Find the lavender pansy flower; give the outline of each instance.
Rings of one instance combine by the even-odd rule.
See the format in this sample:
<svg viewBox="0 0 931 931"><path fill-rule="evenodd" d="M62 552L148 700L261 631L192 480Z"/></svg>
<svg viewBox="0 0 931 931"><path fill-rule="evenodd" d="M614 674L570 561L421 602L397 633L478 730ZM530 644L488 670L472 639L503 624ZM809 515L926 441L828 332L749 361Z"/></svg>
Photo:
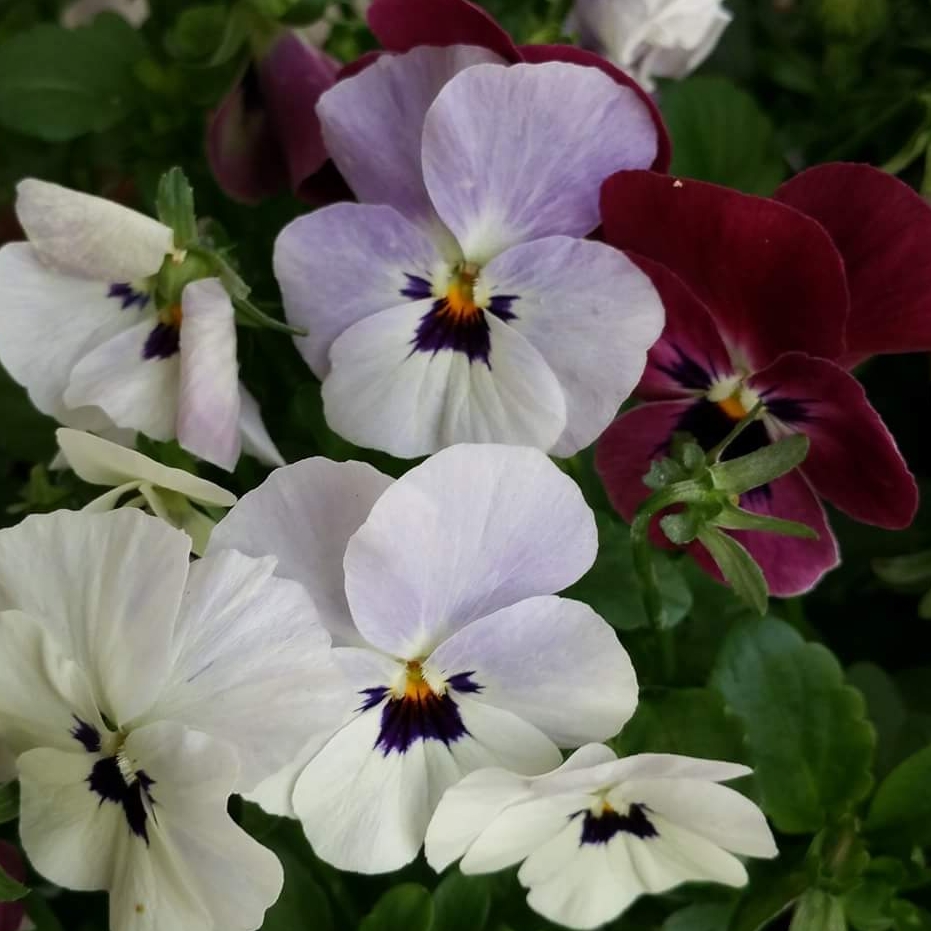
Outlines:
<svg viewBox="0 0 931 931"><path fill-rule="evenodd" d="M359 74L340 82L320 99L318 111L330 155L362 204L337 204L292 222L279 236L273 259L289 322L309 331L296 345L322 383L325 414L332 429L354 442L407 458L427 454L457 442L513 442L568 456L591 443L606 427L643 372L646 352L662 331L663 308L649 280L620 252L582 238L598 226L597 200L601 182L614 171L652 164L658 135L647 105L597 69L562 63L505 66L495 52L472 46L418 47L403 55L383 57Z"/></svg>
<svg viewBox="0 0 931 931"><path fill-rule="evenodd" d="M455 446L439 453L395 482L366 464L310 459L275 471L262 486L245 496L215 529L208 552L224 547L279 556L278 573L303 583L333 635L336 656L357 691L354 709L334 736L309 742L294 763L260 786L254 796L268 811L299 816L317 855L340 868L369 873L396 870L416 857L433 811L443 791L476 768L501 765L525 774L540 774L560 764L559 749L614 735L632 714L637 698L636 674L613 630L585 604L553 596L587 572L597 552L597 534L593 516L576 485L539 450L485 444Z"/></svg>

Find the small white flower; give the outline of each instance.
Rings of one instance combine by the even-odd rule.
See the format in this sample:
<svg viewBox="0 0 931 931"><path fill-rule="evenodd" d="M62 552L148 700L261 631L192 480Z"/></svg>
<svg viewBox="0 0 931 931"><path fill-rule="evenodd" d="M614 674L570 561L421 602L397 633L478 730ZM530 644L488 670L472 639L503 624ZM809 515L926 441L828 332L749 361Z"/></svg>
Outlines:
<svg viewBox="0 0 931 931"><path fill-rule="evenodd" d="M357 693L356 708L329 742L312 742L294 764L258 789L255 798L271 812L297 814L317 855L342 869L371 873L396 870L416 857L435 805L445 789L476 768L500 764L527 774L543 773L560 762L559 749L616 734L636 705L637 687L632 664L612 629L586 605L552 595L577 580L592 565L598 545L594 518L576 485L539 450L490 445L454 445L394 481L366 465L310 459L276 471L262 486L242 498L215 530L208 551L225 546L279 556L279 573L304 583L340 647L334 651Z"/></svg>
<svg viewBox="0 0 931 931"><path fill-rule="evenodd" d="M343 714L349 697L311 603L299 585L274 576L274 559L256 560L228 550L189 565L190 541L186 535L133 508L100 515L65 511L30 518L0 533L0 737L17 757L21 788L20 832L24 848L36 870L61 887L111 891L111 928L127 931L182 928L186 931L254 931L281 890L282 873L275 857L238 829L225 810L230 792L248 790L288 761L317 728L329 733Z"/></svg>
<svg viewBox="0 0 931 931"><path fill-rule="evenodd" d="M114 427L137 430L159 441L177 438L183 447L201 458L231 471L243 449L275 465L283 462L265 430L255 402L239 383L234 307L218 278L206 278L188 283L178 304L166 305L155 292L154 279L168 256L178 261L172 230L158 221L110 201L29 178L17 186L16 212L29 242L6 244L0 251L0 361L14 379L26 387L35 406L67 425L100 433Z"/></svg>
<svg viewBox="0 0 931 931"><path fill-rule="evenodd" d="M587 744L552 773L530 780L499 768L472 773L443 795L426 835L426 856L431 866L440 872L460 857L463 874L489 873L523 862L517 877L528 890L528 905L549 920L575 929L591 929L613 920L643 894L662 893L686 881L716 882L737 887L747 883L746 869L733 854L769 858L779 853L762 812L744 796L718 783L749 774L750 770L742 765L663 754L644 754L618 760L608 747Z"/></svg>
<svg viewBox="0 0 931 931"><path fill-rule="evenodd" d="M148 0L75 0L63 10L60 18L61 26L71 29L90 23L98 14L105 12L113 12L121 16L131 25L136 28L141 27L149 17L150 11Z"/></svg>
<svg viewBox="0 0 931 931"><path fill-rule="evenodd" d="M720 0L577 0L568 28L579 30L581 44L610 59L621 68L630 72L648 91L655 88L654 77L683 78L696 69L712 52L732 17Z"/></svg>
<svg viewBox="0 0 931 931"><path fill-rule="evenodd" d="M193 475L186 471L166 466L138 452L85 432L59 427L56 434L60 449L68 464L79 477L90 484L111 486L112 490L105 493L87 505L85 511L101 512L113 509L122 502L129 506L140 506L179 529L183 530L191 537L195 554L203 555L215 522L191 503L230 509L236 502L236 496L222 487Z"/></svg>

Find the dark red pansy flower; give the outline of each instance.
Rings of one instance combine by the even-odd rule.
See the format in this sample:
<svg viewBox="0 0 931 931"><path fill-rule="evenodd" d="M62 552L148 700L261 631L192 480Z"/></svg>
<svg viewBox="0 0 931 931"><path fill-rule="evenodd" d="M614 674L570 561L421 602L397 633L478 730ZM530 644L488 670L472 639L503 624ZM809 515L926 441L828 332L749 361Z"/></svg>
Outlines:
<svg viewBox="0 0 931 931"><path fill-rule="evenodd" d="M320 96L337 81L340 65L296 31L282 30L263 53L251 61L237 83L210 117L207 134L208 161L218 184L229 197L245 203L254 203L289 189L305 200L321 204L344 197L347 190L329 160L315 108Z"/></svg>
<svg viewBox="0 0 931 931"><path fill-rule="evenodd" d="M559 61L598 68L622 86L631 88L647 105L657 127L658 147L652 170L666 172L672 159L670 141L658 109L650 95L632 78L597 54L567 45L515 45L508 33L484 10L468 0L373 0L367 15L369 26L384 48L391 52L405 52L419 45L446 46L460 44L480 46L491 50L510 63Z"/></svg>
<svg viewBox="0 0 931 931"><path fill-rule="evenodd" d="M0 867L12 878L21 882L26 880L26 871L23 859L16 847L0 840ZM25 909L22 901L0 903L0 931L20 931L25 919Z"/></svg>
<svg viewBox="0 0 931 931"><path fill-rule="evenodd" d="M792 432L802 432L812 440L808 457L799 470L742 497L741 506L760 513L805 523L820 533L817 542L761 533L734 532L761 566L773 595L788 596L807 591L838 561L837 547L819 499L824 498L857 520L889 528L908 526L917 506L917 487L893 440L857 381L846 371L848 321L854 324L860 298L856 289L870 284L876 294L883 274L868 269L875 257L863 254L840 219L830 235L813 205L810 217L784 202L746 195L710 184L643 171L628 171L606 180L602 193L602 217L606 241L626 251L650 274L666 306L666 329L651 351L637 394L646 403L617 419L599 441L596 464L614 507L629 521L648 491L641 481L652 459L665 455L674 431L690 431L706 450L718 443L759 400L766 411L726 453L731 457L744 454ZM854 206L860 192L853 179L844 192L847 213L838 210L835 216L869 216L882 229L896 224L884 212L898 209L898 202L876 203L872 186L863 193L872 210ZM891 248L884 259L906 275L897 285L901 294L910 294L915 284L907 256ZM709 555L696 543L692 552L702 565L715 572ZM915 255L914 280L928 273ZM780 194L787 202L794 193L790 184ZM862 352L869 337L858 337Z"/></svg>

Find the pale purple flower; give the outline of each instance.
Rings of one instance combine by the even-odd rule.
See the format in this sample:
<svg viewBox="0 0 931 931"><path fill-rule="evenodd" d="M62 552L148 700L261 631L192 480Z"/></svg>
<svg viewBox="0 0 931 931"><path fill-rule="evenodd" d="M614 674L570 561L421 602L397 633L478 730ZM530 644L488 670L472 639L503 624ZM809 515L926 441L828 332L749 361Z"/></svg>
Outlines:
<svg viewBox="0 0 931 931"><path fill-rule="evenodd" d="M296 345L322 382L325 414L332 429L354 442L411 458L460 442L510 442L567 456L590 444L608 424L643 372L646 352L662 331L663 308L649 280L624 255L602 244L580 239L598 227L598 197L602 180L621 169L650 167L656 154L657 133L648 108L632 90L620 86L597 69L562 63L506 65L494 52L473 46L419 47L401 56L384 56L356 76L340 82L320 99L318 110L329 154L362 204L338 204L292 222L279 236L273 258L289 321L309 331Z"/></svg>

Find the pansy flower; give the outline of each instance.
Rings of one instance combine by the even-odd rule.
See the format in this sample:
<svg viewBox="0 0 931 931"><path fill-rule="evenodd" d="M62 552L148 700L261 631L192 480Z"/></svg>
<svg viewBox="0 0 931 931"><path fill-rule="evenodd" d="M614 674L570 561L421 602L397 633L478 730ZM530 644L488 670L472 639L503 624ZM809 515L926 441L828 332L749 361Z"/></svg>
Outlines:
<svg viewBox="0 0 931 931"><path fill-rule="evenodd" d="M889 432L844 364L850 348L865 350L870 340L857 335L874 296L887 309L916 291L909 257L927 281L927 263L913 238L885 245L874 256L858 248L848 227L839 232L841 251L821 224L788 205L699 182L644 172L624 172L608 180L603 190L602 209L606 239L636 256L663 296L668 321L663 336L649 353L647 369L636 394L647 403L617 419L600 441L596 463L615 508L629 521L648 491L641 481L653 459L666 455L674 431L690 432L706 450L718 443L760 401L763 413L727 450L726 457L743 455L793 431L806 434L812 443L801 469L743 496L741 506L767 515L794 520L814 528L820 539L804 540L757 532L734 532L762 568L772 594L788 596L808 590L838 562L837 547L819 498L824 498L855 519L891 529L909 525L917 505L916 485ZM875 215L880 229L891 230L897 205L871 197L861 204L856 184L843 187L845 207L833 209L836 217L858 216L858 224ZM880 258L903 276L901 280L879 274L873 263ZM693 554L711 570L711 560L699 544ZM846 166L825 166L823 173L848 173ZM918 315L918 307L897 314L910 320Z"/></svg>
<svg viewBox="0 0 931 931"><path fill-rule="evenodd" d="M255 401L239 382L234 307L218 278L204 278L187 283L178 302L166 304L155 290L156 276L166 261L180 263L185 257L175 249L173 231L158 221L110 201L29 178L18 185L16 211L29 242L6 244L0 251L0 361L13 378L26 387L35 406L69 426L101 432L114 426L140 432L158 441L177 439L184 448L205 460L231 471L243 449L275 465L282 461L264 426Z"/></svg>
<svg viewBox="0 0 931 931"><path fill-rule="evenodd" d="M297 813L316 854L341 869L372 873L396 870L417 856L432 812L444 790L474 769L498 765L526 774L542 774L560 763L559 747L572 747L616 733L631 715L637 699L636 673L612 629L585 604L553 596L588 571L597 551L594 517L576 485L537 449L489 445L459 445L439 453L395 482L365 464L311 459L277 470L257 489L245 496L215 530L210 545L278 555L278 572L304 583L340 647L334 651L356 690L356 707L330 741L312 741L295 763L259 789L254 798L273 813Z"/></svg>
<svg viewBox="0 0 931 931"><path fill-rule="evenodd" d="M242 832L226 814L230 792L247 790L285 763L318 728L328 733L343 714L349 696L313 607L300 585L273 575L276 562L227 551L189 564L190 538L159 520L131 508L101 515L65 511L30 518L0 533L0 737L17 757L21 791L20 831L24 849L35 868L58 886L80 890L110 890L112 928L254 931L281 890L282 874L275 857Z"/></svg>
<svg viewBox="0 0 931 931"><path fill-rule="evenodd" d="M440 872L460 857L463 874L494 872L522 862L517 878L528 890L528 905L548 919L574 929L592 929L614 919L643 894L661 894L687 881L714 882L736 887L746 885L749 876L737 855L770 858L778 853L762 811L748 799L720 783L751 773L743 765L664 754L646 754L617 759L609 747L587 744L554 772L531 780L498 768L474 772L445 794L427 831L426 848L427 861Z"/></svg>
<svg viewBox="0 0 931 931"><path fill-rule="evenodd" d="M362 203L334 205L292 222L275 242L274 264L289 321L309 333L295 342L314 373L321 378L325 415L332 429L355 443L412 458L463 441L521 443L566 456L590 444L605 428L642 373L646 351L662 330L662 307L649 279L616 249L581 239L598 225L598 188L613 171L653 163L658 139L651 115L638 96L596 69L561 63L504 65L497 54L476 46L419 47L403 55L385 56L325 94L317 107L330 155Z"/></svg>

